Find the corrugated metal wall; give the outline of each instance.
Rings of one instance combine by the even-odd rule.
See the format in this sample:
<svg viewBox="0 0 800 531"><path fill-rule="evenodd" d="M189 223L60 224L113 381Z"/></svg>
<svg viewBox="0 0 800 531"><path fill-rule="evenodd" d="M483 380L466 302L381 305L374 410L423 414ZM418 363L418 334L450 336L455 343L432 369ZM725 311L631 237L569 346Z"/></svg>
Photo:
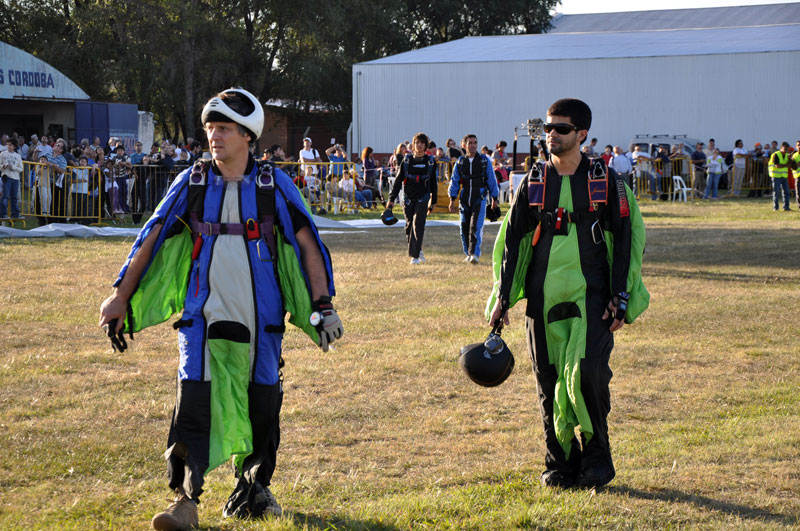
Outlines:
<svg viewBox="0 0 800 531"><path fill-rule="evenodd" d="M391 152L399 142L410 139L415 132L424 131L442 146L448 137L458 139L468 132L478 134L479 144L492 146L502 139L512 145L514 128L529 118L544 117L548 106L561 97L575 97L586 101L593 110L593 125L588 137L598 137L600 146L607 144L627 146L634 134L682 134L702 139L715 138L721 150L731 150L736 138L743 138L746 147L768 140L788 141L793 144L800 136L800 126L796 112L800 74L800 52L774 52L768 53L667 57L482 63L355 65L353 71L353 140L358 150L369 144L378 153ZM520 151L527 151L527 139Z"/></svg>

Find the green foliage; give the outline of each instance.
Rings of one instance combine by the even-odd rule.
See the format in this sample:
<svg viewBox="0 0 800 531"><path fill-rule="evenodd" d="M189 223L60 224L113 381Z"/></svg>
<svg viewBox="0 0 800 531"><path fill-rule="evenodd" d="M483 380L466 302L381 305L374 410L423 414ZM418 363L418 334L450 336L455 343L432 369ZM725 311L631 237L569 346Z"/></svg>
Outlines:
<svg viewBox="0 0 800 531"><path fill-rule="evenodd" d="M141 0L137 2L98 0L8 0L0 3L0 18L8 22L3 38L58 68L97 100L133 102L155 114L165 137L200 136L196 128L203 101L221 89L235 84L248 88L264 101L273 98L285 101L294 112L307 113L313 106L329 109L341 126L349 121L351 102L351 64L468 36L543 32L549 28L549 10L556 5L556 0L507 0L503 2L479 4L462 0L440 0L436 2L373 0L310 0L306 2L283 0Z"/></svg>

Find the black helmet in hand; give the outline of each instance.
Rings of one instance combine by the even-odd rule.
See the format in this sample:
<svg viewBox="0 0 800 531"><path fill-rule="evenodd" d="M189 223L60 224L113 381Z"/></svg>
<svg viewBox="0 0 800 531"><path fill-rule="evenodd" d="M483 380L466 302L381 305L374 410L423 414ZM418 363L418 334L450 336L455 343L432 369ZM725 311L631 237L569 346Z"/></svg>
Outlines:
<svg viewBox="0 0 800 531"><path fill-rule="evenodd" d="M398 222L398 218L394 216L394 215L391 209L387 208L381 216L381 220L385 225L390 226L395 224Z"/></svg>
<svg viewBox="0 0 800 531"><path fill-rule="evenodd" d="M486 211L486 217L490 220L488 221L494 222L498 220L501 216L501 212L499 204L493 208L490 206Z"/></svg>
<svg viewBox="0 0 800 531"><path fill-rule="evenodd" d="M484 342L472 344L461 348L459 363L466 374L473 382L485 387L493 387L499 385L505 381L511 373L515 363L513 355L506 344L499 335L499 331L493 330Z"/></svg>

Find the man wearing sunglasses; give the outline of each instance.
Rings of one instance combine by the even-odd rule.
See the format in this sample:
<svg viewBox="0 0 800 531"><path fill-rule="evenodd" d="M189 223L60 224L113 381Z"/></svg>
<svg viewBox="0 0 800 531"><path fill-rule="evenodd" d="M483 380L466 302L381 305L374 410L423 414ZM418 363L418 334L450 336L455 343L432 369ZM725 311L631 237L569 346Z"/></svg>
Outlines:
<svg viewBox="0 0 800 531"><path fill-rule="evenodd" d="M591 109L578 99L561 99L549 107L544 127L550 157L541 175L527 174L514 198L510 217L501 230L505 237L496 244L495 260L503 259L487 314L492 324L508 324L508 309L522 298L527 298L525 318L529 352L533 359L546 441L545 470L540 479L545 486L594 488L604 486L615 477L608 438L607 416L610 410L609 384L612 374L608 362L614 341L613 334L645 309L650 298L640 281L644 228L632 191L601 159L591 159L579 151L591 125ZM580 427L580 441L575 436L575 427Z"/></svg>

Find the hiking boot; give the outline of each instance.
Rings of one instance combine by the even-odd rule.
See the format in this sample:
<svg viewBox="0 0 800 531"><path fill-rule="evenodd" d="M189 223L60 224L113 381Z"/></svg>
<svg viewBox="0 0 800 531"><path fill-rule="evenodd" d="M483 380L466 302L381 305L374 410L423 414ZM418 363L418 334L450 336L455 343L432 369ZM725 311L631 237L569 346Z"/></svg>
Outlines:
<svg viewBox="0 0 800 531"><path fill-rule="evenodd" d="M154 516L151 522L152 529L159 531L182 531L199 527L198 512L196 502L190 498L179 488L176 492L176 497L166 510Z"/></svg>
<svg viewBox="0 0 800 531"><path fill-rule="evenodd" d="M609 483L615 476L614 466L602 465L595 466L584 468L579 475L577 481L577 486L584 488L599 488Z"/></svg>
<svg viewBox="0 0 800 531"><path fill-rule="evenodd" d="M476 266L479 262L479 257L475 255L472 255L471 263Z"/></svg>
<svg viewBox="0 0 800 531"><path fill-rule="evenodd" d="M557 487L565 489L574 487L576 483L574 476L561 470L548 469L543 472L540 479L543 486L548 487Z"/></svg>
<svg viewBox="0 0 800 531"><path fill-rule="evenodd" d="M421 262L420 262L419 258L411 258L410 263L410 265L420 265Z"/></svg>
<svg viewBox="0 0 800 531"><path fill-rule="evenodd" d="M277 500L269 488L270 487L265 487L263 492L266 496L266 505L264 508L264 515L281 516L282 512L282 508L277 501ZM257 495L256 501L259 501L259 497Z"/></svg>
<svg viewBox="0 0 800 531"><path fill-rule="evenodd" d="M262 487L259 483L251 484L241 480L223 508L223 518L229 518L233 517L240 518L261 518L269 516L281 516L283 510L268 487Z"/></svg>
<svg viewBox="0 0 800 531"><path fill-rule="evenodd" d="M466 262L471 263L472 261L472 255L467 255L463 261Z"/></svg>
<svg viewBox="0 0 800 531"><path fill-rule="evenodd" d="M420 263L425 263L426 261L426 259L422 250L420 250L419 257L419 259L418 257Z"/></svg>

